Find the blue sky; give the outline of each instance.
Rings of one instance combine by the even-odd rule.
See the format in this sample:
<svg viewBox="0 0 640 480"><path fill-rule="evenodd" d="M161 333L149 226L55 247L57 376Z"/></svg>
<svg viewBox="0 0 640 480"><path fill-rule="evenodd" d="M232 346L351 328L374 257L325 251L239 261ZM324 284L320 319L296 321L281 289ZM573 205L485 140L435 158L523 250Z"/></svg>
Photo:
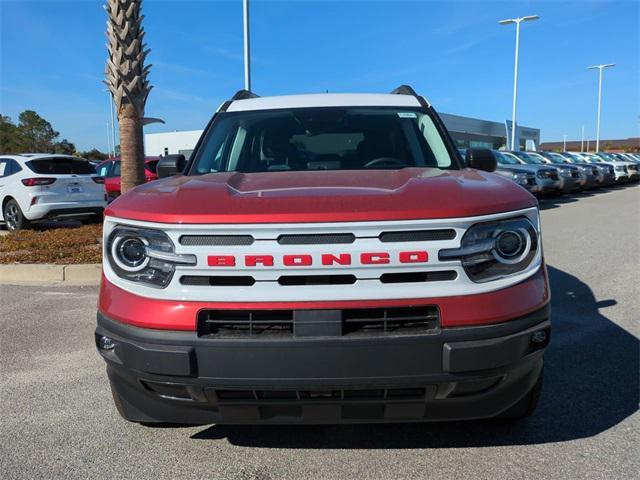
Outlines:
<svg viewBox="0 0 640 480"><path fill-rule="evenodd" d="M597 73L586 69L590 64L615 62L618 66L605 72L601 138L625 138L639 135L639 1L443 1L252 1L253 90L262 95L310 92L387 92L404 82L412 85L443 112L501 121L510 118L513 75L514 26L498 26L499 19L534 14L540 15L542 20L522 24L518 123L542 129L542 140L561 140L563 134L579 139L582 124L589 138L595 136ZM104 35L106 16L99 1L62 1L0 0L0 112L15 119L22 110L35 109L80 149L107 148L108 97L101 82L107 53ZM203 128L219 104L243 86L241 1L144 1L146 40L152 51L147 60L154 65L150 77L154 88L147 104L147 115L165 119L166 125L146 127L147 132Z"/></svg>

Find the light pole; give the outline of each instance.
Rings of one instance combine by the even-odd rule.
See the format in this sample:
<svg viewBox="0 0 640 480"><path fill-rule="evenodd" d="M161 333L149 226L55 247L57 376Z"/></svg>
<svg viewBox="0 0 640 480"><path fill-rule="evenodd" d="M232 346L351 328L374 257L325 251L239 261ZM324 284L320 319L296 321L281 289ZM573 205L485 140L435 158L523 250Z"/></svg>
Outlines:
<svg viewBox="0 0 640 480"><path fill-rule="evenodd" d="M599 65L589 66L588 69L599 69L598 98L597 122L596 141L596 152L599 152L600 128L601 107L602 89L602 84L603 72L604 68L611 67L615 66L615 64L601 64Z"/></svg>
<svg viewBox="0 0 640 480"><path fill-rule="evenodd" d="M249 0L243 0L243 28L244 50L244 87L246 91L251 91L251 84L250 61L250 45L249 22Z"/></svg>
<svg viewBox="0 0 640 480"><path fill-rule="evenodd" d="M517 91L518 72L519 50L520 23L524 21L536 20L540 18L538 15L528 16L510 19L505 19L498 22L499 24L504 25L515 23L516 25L515 61L514 70L514 85L513 94L512 117L511 150L515 150L516 115Z"/></svg>
<svg viewBox="0 0 640 480"><path fill-rule="evenodd" d="M581 152L584 152L584 125L582 125L581 134Z"/></svg>
<svg viewBox="0 0 640 480"><path fill-rule="evenodd" d="M563 136L563 152L566 152L566 140L567 136L565 133Z"/></svg>

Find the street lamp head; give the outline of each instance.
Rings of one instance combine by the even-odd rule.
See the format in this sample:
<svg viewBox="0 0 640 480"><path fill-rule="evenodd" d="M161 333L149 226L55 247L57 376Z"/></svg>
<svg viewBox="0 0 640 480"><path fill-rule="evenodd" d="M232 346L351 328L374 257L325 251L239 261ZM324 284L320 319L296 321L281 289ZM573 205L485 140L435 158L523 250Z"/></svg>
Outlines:
<svg viewBox="0 0 640 480"><path fill-rule="evenodd" d="M523 21L527 21L536 20L540 18L538 15L529 15L531 16L527 16L516 18L500 20L498 23L502 25L505 25L515 23L519 23Z"/></svg>
<svg viewBox="0 0 640 480"><path fill-rule="evenodd" d="M616 65L617 64L612 63L611 64L607 64L595 65L587 67L589 69L603 69L608 67L612 67Z"/></svg>

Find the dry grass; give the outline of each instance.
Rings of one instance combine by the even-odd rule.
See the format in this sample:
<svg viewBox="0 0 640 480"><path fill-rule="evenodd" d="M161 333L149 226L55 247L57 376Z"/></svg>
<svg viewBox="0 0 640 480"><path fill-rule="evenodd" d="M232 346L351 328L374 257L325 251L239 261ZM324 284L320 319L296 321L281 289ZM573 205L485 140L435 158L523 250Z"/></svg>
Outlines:
<svg viewBox="0 0 640 480"><path fill-rule="evenodd" d="M70 228L53 228L45 230L25 230L11 233L0 237L0 264L17 263L43 263L66 264L101 263L101 243L102 225L97 224Z"/></svg>

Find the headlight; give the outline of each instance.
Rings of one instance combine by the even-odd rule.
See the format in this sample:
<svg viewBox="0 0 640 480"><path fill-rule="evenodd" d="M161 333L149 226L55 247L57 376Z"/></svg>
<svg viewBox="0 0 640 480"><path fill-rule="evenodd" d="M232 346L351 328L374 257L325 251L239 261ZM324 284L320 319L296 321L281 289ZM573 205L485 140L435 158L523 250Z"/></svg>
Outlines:
<svg viewBox="0 0 640 480"><path fill-rule="evenodd" d="M570 177L572 176L571 169L566 169L562 168L564 169L559 169L560 174L564 177Z"/></svg>
<svg viewBox="0 0 640 480"><path fill-rule="evenodd" d="M174 253L174 245L168 236L163 232L151 229L143 229L132 227L116 227L110 233L105 248L106 255L110 265L116 275L124 279L135 282L144 283L157 288L163 288L167 286L173 276L176 264L196 265L196 255L180 255Z"/></svg>
<svg viewBox="0 0 640 480"><path fill-rule="evenodd" d="M539 240L537 230L528 219L521 217L507 220L475 224L469 228L462 238L460 248L441 250L439 256L440 260L447 260L460 259L465 270L470 279L478 284L510 276L523 271L529 267L536 258L539 247Z"/></svg>
<svg viewBox="0 0 640 480"><path fill-rule="evenodd" d="M519 184L526 184L527 182L527 174L525 173L512 173L512 180Z"/></svg>

